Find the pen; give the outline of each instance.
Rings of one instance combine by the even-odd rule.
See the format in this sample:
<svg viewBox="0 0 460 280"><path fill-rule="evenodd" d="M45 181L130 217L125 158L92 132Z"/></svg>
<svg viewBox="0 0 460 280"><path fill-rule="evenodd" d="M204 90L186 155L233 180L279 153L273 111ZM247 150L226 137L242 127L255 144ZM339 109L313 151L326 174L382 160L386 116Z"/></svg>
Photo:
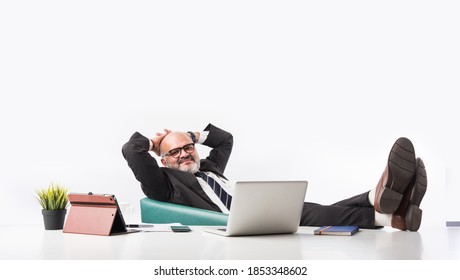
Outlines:
<svg viewBox="0 0 460 280"><path fill-rule="evenodd" d="M143 224L128 224L127 227L132 228L147 228L152 227L155 225Z"/></svg>

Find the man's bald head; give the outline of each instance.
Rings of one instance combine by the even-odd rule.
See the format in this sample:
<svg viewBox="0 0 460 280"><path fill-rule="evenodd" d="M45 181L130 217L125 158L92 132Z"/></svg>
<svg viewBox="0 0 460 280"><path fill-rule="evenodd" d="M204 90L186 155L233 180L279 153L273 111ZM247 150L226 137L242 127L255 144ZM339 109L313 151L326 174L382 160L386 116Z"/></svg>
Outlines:
<svg viewBox="0 0 460 280"><path fill-rule="evenodd" d="M173 131L166 135L163 139L160 144L160 155L163 155L162 156L167 153L172 149L179 147L181 147L187 144L192 143L192 140L189 134L184 132L179 132Z"/></svg>

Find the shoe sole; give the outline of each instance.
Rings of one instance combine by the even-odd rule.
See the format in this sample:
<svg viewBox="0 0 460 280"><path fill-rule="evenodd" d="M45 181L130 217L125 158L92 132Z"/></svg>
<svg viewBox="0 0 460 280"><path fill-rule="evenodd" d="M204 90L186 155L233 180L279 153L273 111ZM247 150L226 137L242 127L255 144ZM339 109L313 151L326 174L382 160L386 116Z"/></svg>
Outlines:
<svg viewBox="0 0 460 280"><path fill-rule="evenodd" d="M421 224L422 214L424 212L420 209L420 205L423 198L426 192L427 188L427 175L425 167L423 162L419 157L418 162L418 166L416 171L415 184L412 191L409 204L405 218L407 230L413 231L417 231Z"/></svg>
<svg viewBox="0 0 460 280"><path fill-rule="evenodd" d="M413 178L415 171L415 152L413 144L409 139L402 137L397 140L391 149L388 161L388 180L382 193L380 199L379 208L382 213L391 214L397 209L402 199L405 190Z"/></svg>

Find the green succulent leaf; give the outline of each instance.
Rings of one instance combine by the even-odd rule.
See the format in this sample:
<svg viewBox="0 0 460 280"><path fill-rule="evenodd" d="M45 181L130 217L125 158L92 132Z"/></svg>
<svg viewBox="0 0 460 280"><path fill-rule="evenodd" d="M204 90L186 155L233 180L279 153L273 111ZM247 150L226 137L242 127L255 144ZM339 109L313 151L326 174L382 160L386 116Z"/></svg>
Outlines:
<svg viewBox="0 0 460 280"><path fill-rule="evenodd" d="M68 198L67 196L69 192L67 188L61 185L51 182L49 186L41 189L35 190L37 196L36 198L41 206L45 210L59 210L66 209L68 205Z"/></svg>

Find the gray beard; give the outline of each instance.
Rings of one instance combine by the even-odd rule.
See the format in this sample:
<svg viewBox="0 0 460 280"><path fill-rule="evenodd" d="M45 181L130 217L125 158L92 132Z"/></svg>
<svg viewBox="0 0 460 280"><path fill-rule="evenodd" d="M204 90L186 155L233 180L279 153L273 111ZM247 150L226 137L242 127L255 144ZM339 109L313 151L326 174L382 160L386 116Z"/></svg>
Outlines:
<svg viewBox="0 0 460 280"><path fill-rule="evenodd" d="M195 162L195 163L190 166L179 166L179 170L186 172L188 172L194 174L199 171L200 164Z"/></svg>
<svg viewBox="0 0 460 280"><path fill-rule="evenodd" d="M189 173L194 174L199 171L200 166L200 162L198 161L199 162L195 162L190 166L185 166L177 165L167 164L167 166L166 167L179 170L184 172L188 172Z"/></svg>

